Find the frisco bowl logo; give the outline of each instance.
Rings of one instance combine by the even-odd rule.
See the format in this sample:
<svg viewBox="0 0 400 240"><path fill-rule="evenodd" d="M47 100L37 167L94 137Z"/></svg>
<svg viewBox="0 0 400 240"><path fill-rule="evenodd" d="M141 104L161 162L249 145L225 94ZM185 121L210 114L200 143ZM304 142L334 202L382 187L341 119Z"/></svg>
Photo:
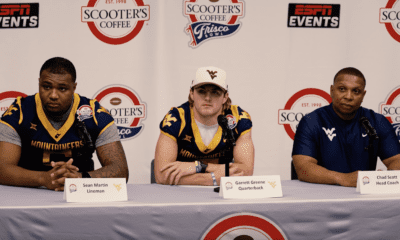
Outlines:
<svg viewBox="0 0 400 240"><path fill-rule="evenodd" d="M200 239L203 240L229 240L233 239L237 240L242 239L251 240L274 239L284 240L288 239L282 229L275 223L271 220L261 215L256 214L252 213L236 213L222 218L210 226Z"/></svg>
<svg viewBox="0 0 400 240"><path fill-rule="evenodd" d="M322 90L313 88L308 88L300 91L296 93L289 99L284 108L278 111L278 124L283 125L287 133L293 141L295 134L298 124L303 116L311 112L320 107L327 105L331 103L331 98L329 94Z"/></svg>
<svg viewBox="0 0 400 240"><path fill-rule="evenodd" d="M102 107L106 108L113 117L118 129L119 135L121 140L127 140L135 137L139 135L144 126L139 124L146 118L146 103L140 100L139 95L129 88L125 86L121 85L111 85L102 89L95 94L94 98L100 103Z"/></svg>
<svg viewBox="0 0 400 240"><path fill-rule="evenodd" d="M131 40L139 34L144 24L144 22L150 19L150 5L144 5L143 0L89 0L88 5L81 8L81 21L88 24L90 30L98 39L108 44L115 44L113 45L123 44Z"/></svg>
<svg viewBox="0 0 400 240"><path fill-rule="evenodd" d="M385 24L385 26L390 35L397 41L400 42L400 4L397 4L399 0L389 0L385 8L381 8L380 11L380 20L379 20L381 24Z"/></svg>
<svg viewBox="0 0 400 240"><path fill-rule="evenodd" d="M385 102L379 104L380 113L386 117L392 125L399 140L400 142L400 86L398 86L390 93L385 101Z"/></svg>
<svg viewBox="0 0 400 240"><path fill-rule="evenodd" d="M213 38L225 37L234 33L239 29L242 24L238 22L238 18L244 16L244 2L237 0L189 0L184 2L184 15L188 17L189 23L185 30L190 35L192 40L189 45L194 48L204 41Z"/></svg>
<svg viewBox="0 0 400 240"><path fill-rule="evenodd" d="M0 93L0 116L2 116L4 112L8 109L18 96L26 97L27 95L23 93L15 91L8 91Z"/></svg>

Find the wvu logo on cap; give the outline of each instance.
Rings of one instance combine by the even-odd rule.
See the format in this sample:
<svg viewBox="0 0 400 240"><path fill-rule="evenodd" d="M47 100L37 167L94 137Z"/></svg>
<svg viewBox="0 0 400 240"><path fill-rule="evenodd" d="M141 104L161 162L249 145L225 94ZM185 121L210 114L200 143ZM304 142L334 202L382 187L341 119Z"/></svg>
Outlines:
<svg viewBox="0 0 400 240"><path fill-rule="evenodd" d="M211 75L209 76L213 79L218 76L214 75L218 72L217 71L213 71L207 70L207 72Z"/></svg>

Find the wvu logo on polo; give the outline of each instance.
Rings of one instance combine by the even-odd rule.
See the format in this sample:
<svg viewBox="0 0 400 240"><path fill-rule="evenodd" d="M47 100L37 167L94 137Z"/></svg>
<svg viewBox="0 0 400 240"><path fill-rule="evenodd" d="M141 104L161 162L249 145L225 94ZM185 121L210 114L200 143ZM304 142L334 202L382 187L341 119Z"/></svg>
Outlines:
<svg viewBox="0 0 400 240"><path fill-rule="evenodd" d="M337 134L332 132L335 131L335 128L329 129L325 129L323 126L322 129L323 129L330 140L331 142L336 135Z"/></svg>
<svg viewBox="0 0 400 240"><path fill-rule="evenodd" d="M241 25L238 19L244 16L244 2L237 0L186 0L184 3L184 15L189 19L189 23L185 29L186 33L191 36L191 40L189 44L190 47L195 48L200 44L207 40L212 39L226 37L237 32Z"/></svg>
<svg viewBox="0 0 400 240"><path fill-rule="evenodd" d="M119 135L121 140L128 140L134 138L140 134L144 127L141 123L146 117L146 103L141 100L138 94L131 89L126 86L122 85L111 85L105 87L97 92L93 98L97 100L104 109L101 110L111 115L114 119L114 121L117 126Z"/></svg>

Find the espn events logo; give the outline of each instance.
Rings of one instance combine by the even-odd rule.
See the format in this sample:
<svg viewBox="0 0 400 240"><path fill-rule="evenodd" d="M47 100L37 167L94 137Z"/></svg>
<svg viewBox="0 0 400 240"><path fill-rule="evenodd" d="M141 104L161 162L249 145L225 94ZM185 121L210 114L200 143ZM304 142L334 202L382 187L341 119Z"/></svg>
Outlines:
<svg viewBox="0 0 400 240"><path fill-rule="evenodd" d="M191 37L189 45L193 48L197 47L200 43L213 38L220 38L229 36L237 32L241 25L238 19L244 16L244 2L239 0L189 0L184 2L184 15L188 17L189 23L185 30Z"/></svg>
<svg viewBox="0 0 400 240"><path fill-rule="evenodd" d="M339 28L340 18L340 4L297 4L289 3L288 16L288 27L314 28Z"/></svg>
<svg viewBox="0 0 400 240"><path fill-rule="evenodd" d="M393 90L389 94L386 99L385 102L380 103L379 108L379 112L387 118L392 125L399 140L400 142L400 85Z"/></svg>
<svg viewBox="0 0 400 240"><path fill-rule="evenodd" d="M385 8L381 8L380 11L380 18L379 20L381 24L385 24L385 26L392 38L399 42L400 42L400 4L399 0L389 0Z"/></svg>
<svg viewBox="0 0 400 240"><path fill-rule="evenodd" d="M0 116L2 116L4 112L8 110L8 109L18 96L26 97L27 95L23 93L15 91L7 91L5 92L1 92L0 95Z"/></svg>
<svg viewBox="0 0 400 240"><path fill-rule="evenodd" d="M146 118L146 104L140 98L138 94L131 89L126 86L120 85L110 85L100 90L95 94L93 98L99 102L101 106L108 110L114 119L114 121L117 126L119 135L121 140L128 140L138 136L143 129L144 126L140 123Z"/></svg>
<svg viewBox="0 0 400 240"><path fill-rule="evenodd" d="M139 34L144 25L145 21L149 21L150 17L150 5L144 5L143 0L89 0L88 5L81 8L81 21L88 24L90 30L98 39L108 44L117 45L127 43Z"/></svg>
<svg viewBox="0 0 400 240"><path fill-rule="evenodd" d="M298 125L302 117L318 108L325 106L330 104L332 100L329 94L322 90L313 88L308 88L300 91L296 93L289 99L284 108L278 111L278 125L284 125L285 130L291 139L294 140L295 133Z"/></svg>
<svg viewBox="0 0 400 240"><path fill-rule="evenodd" d="M0 30L5 28L9 29L16 28L38 28L39 24L39 3L10 3L6 4L0 4Z"/></svg>

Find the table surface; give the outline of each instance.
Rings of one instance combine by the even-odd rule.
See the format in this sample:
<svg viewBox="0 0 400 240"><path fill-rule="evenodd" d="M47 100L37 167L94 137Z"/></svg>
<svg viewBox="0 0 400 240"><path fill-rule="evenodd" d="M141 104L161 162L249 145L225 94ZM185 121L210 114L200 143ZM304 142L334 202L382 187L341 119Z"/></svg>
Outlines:
<svg viewBox="0 0 400 240"><path fill-rule="evenodd" d="M45 189L6 186L0 185L0 208L29 208L56 207L107 206L140 206L144 205L148 206L163 205L204 205L248 203L286 203L339 202L384 200L393 200L400 199L400 194L381 194L363 195L357 192L355 188L351 188L339 186L307 183L296 180L283 180L282 186L283 197L273 198L251 199L224 199L217 193L213 191L214 187L202 186L176 186L153 184L127 184L128 197L128 201L120 202L86 203L67 203L63 198L63 192L56 192Z"/></svg>
<svg viewBox="0 0 400 240"><path fill-rule="evenodd" d="M56 192L45 189L5 186L0 186L0 237L5 236L9 239L35 238L40 239L69 239L78 237L82 239L121 239L164 239L198 239L218 220L233 214L254 213L271 220L279 226L289 239L398 239L400 232L398 225L400 221L399 194L360 195L355 188L307 183L296 180L286 180L282 182L283 197L258 199L224 199L214 192L214 187L188 186L175 186L152 184L135 185L127 184L128 201L118 202L78 203L67 203L63 198L63 192Z"/></svg>

